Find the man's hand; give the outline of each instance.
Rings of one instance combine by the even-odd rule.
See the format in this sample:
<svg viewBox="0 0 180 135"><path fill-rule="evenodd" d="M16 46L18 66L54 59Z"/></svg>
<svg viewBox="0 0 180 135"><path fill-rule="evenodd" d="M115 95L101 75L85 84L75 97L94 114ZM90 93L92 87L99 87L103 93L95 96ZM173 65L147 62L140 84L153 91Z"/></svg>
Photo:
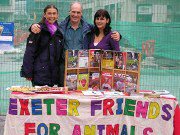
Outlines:
<svg viewBox="0 0 180 135"><path fill-rule="evenodd" d="M41 31L40 26L39 24L33 24L31 27L31 31L35 34L39 33Z"/></svg>
<svg viewBox="0 0 180 135"><path fill-rule="evenodd" d="M113 31L115 32L112 32L111 37L112 38L116 41L119 41L121 38L120 32L119 34L117 31Z"/></svg>

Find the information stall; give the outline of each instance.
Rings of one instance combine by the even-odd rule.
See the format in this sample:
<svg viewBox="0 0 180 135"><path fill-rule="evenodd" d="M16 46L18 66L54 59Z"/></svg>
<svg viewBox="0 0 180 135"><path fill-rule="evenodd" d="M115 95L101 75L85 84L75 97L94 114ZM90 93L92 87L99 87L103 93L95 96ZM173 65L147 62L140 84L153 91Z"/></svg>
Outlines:
<svg viewBox="0 0 180 135"><path fill-rule="evenodd" d="M44 86L30 87L22 86L8 88L12 91L10 95L8 112L6 118L4 133L4 135L173 135L174 129L174 127L178 129L178 125L174 125L174 122L178 123L178 103L174 96L169 96L163 97L160 93L168 94L168 91L159 91L159 93L152 91L140 91L139 85L140 75L140 65L141 57L140 53L111 51L93 50L68 50L66 53L64 87L52 87Z"/></svg>

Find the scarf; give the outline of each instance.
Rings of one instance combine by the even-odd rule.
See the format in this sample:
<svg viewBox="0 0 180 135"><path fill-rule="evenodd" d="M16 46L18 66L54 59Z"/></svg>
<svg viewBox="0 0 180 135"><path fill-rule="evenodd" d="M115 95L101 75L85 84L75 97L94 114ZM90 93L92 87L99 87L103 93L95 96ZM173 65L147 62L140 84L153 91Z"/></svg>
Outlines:
<svg viewBox="0 0 180 135"><path fill-rule="evenodd" d="M57 23L56 22L52 24L50 24L46 19L45 24L47 25L48 29L51 34L51 36L53 36L57 29Z"/></svg>

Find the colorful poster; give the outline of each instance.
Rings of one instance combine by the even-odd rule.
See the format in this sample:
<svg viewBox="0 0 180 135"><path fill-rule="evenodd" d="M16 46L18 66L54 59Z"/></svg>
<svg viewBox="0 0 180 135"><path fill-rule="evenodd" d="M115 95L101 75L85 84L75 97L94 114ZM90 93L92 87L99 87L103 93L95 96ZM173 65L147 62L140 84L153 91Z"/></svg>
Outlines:
<svg viewBox="0 0 180 135"><path fill-rule="evenodd" d="M14 44L13 45L14 41L14 23L10 22L9 23L7 22L8 23L4 22L0 22L0 50L5 50L12 49L12 47Z"/></svg>

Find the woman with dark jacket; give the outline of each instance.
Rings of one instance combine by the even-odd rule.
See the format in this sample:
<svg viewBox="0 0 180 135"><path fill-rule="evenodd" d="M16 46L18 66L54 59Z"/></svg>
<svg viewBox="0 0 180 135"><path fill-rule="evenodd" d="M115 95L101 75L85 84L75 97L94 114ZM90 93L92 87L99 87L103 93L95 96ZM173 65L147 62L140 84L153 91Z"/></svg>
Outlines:
<svg viewBox="0 0 180 135"><path fill-rule="evenodd" d="M49 5L45 7L43 17L40 23L39 23L41 27L41 32L37 34L31 33L27 40L26 50L24 56L23 63L21 71L21 76L26 78L27 80L32 81L32 85L35 86L41 86L45 85L52 86L57 85L60 81L60 77L59 79L60 74L59 69L59 65L62 61L63 48L63 36L60 27L59 27L57 22L58 16L58 9L53 5Z"/></svg>

